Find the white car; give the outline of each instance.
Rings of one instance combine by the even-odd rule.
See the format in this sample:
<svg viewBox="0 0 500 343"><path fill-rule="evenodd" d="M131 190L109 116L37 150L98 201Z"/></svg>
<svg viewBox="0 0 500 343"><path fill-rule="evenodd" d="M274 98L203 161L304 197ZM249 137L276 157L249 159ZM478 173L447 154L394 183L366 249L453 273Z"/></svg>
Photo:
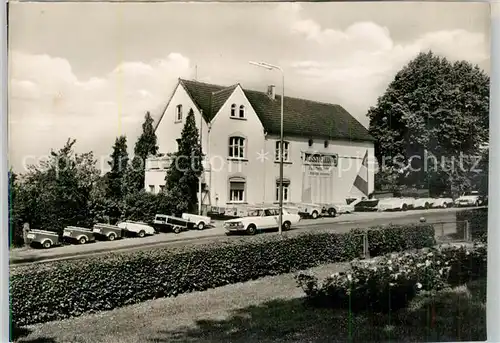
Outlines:
<svg viewBox="0 0 500 343"><path fill-rule="evenodd" d="M478 191L473 191L469 192L464 193L458 198L454 201L454 205L458 207L465 206L480 206L481 202L480 195Z"/></svg>
<svg viewBox="0 0 500 343"><path fill-rule="evenodd" d="M436 199L432 198L416 198L414 202L414 208L419 209L428 209L432 207Z"/></svg>
<svg viewBox="0 0 500 343"><path fill-rule="evenodd" d="M301 204L297 204L298 210L298 214L304 217L309 217L313 219L317 219L323 212L323 206L319 205L320 204L308 203L299 203Z"/></svg>
<svg viewBox="0 0 500 343"><path fill-rule="evenodd" d="M361 201L362 201L362 198L357 198L357 199L348 204L347 205L347 201L344 203L335 203L323 206L323 213L331 217L334 217L338 215L338 214L342 214L351 213L355 211L354 206Z"/></svg>
<svg viewBox="0 0 500 343"><path fill-rule="evenodd" d="M155 229L151 226L147 225L146 223L140 222L128 221L124 221L126 222L120 222L117 226L122 229L129 232L136 234L138 237L142 238L146 236L147 235L153 235L156 233Z"/></svg>
<svg viewBox="0 0 500 343"><path fill-rule="evenodd" d="M432 205L432 208L447 208L452 207L454 203L452 198L435 198L434 201Z"/></svg>
<svg viewBox="0 0 500 343"><path fill-rule="evenodd" d="M377 206L377 210L380 211L405 211L414 207L415 200L416 199L412 198L400 197L402 198L384 198L380 199Z"/></svg>
<svg viewBox="0 0 500 343"><path fill-rule="evenodd" d="M198 230L202 230L206 227L214 225L213 224L213 222L210 217L206 216L197 215L188 213L182 213L182 219L189 221L189 222L194 223L194 225Z"/></svg>
<svg viewBox="0 0 500 343"><path fill-rule="evenodd" d="M224 226L227 235L234 232L244 232L248 234L253 235L257 233L257 231L271 229L275 229L279 227L279 208L270 207L268 208L260 208L249 211L248 216L225 221ZM282 218L283 222L282 227L284 231L289 229L300 221L300 215L290 213L284 209Z"/></svg>

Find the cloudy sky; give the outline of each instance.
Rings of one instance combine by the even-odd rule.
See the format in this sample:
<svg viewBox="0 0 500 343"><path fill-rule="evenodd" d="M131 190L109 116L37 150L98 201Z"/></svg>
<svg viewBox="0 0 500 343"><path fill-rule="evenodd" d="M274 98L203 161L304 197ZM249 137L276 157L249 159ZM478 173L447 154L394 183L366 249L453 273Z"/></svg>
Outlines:
<svg viewBox="0 0 500 343"><path fill-rule="evenodd" d="M287 95L340 104L367 126L366 112L376 101L398 70L421 51L431 50L453 60L465 59L478 64L489 73L489 8L487 4L475 3L372 3L239 3L142 3L10 3L9 24L10 81L9 108L10 164L18 171L22 171L22 166L48 154L51 148L60 149L68 137L77 139L76 151L94 151L100 160L109 155L115 136L126 134L131 149L139 133L145 112L149 110L157 119L179 77L226 85L240 83L246 88L264 90L269 83L280 85L279 74L249 65L248 60L264 61L282 66L286 76Z"/></svg>

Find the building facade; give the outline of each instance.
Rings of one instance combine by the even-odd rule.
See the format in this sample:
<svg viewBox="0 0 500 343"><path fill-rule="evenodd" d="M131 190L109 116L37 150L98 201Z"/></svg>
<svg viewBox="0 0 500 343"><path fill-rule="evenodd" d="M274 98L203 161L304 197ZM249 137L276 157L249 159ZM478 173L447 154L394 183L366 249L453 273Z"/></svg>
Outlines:
<svg viewBox="0 0 500 343"><path fill-rule="evenodd" d="M243 89L239 84L227 87L180 79L156 126L159 150L165 155L148 158L146 165L145 187L147 191L160 192L164 188L166 171L169 166L168 153L175 152L187 114L192 108L201 134L202 148L206 158L204 162L202 204L220 207L248 204L273 203L278 201L279 188L280 108L281 98L275 94L274 86L270 86L266 93ZM374 190L374 168L367 167L366 161L374 161L374 150L373 139L365 128L341 106L294 98L284 97L284 140L283 149L284 171L283 175L284 201L294 203L345 203L346 198L365 196ZM361 187L358 182L361 169L365 172Z"/></svg>

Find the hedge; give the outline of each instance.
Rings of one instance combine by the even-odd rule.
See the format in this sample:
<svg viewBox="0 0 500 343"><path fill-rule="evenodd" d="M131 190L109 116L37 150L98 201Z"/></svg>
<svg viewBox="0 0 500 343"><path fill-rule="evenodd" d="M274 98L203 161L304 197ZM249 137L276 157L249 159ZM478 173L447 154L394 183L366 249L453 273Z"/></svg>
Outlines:
<svg viewBox="0 0 500 343"><path fill-rule="evenodd" d="M465 221L469 221L469 227L471 235L473 240L480 240L484 242L488 241L487 240L488 220L488 208L481 208L462 211L456 212L457 232L460 237L464 237L465 229Z"/></svg>
<svg viewBox="0 0 500 343"><path fill-rule="evenodd" d="M40 265L35 272L31 266L14 268L11 272L10 288L12 320L14 324L20 326L62 319L103 310L108 310L156 298L172 296L192 291L199 291L234 283L311 268L320 264L349 261L361 256L363 247L362 237L356 229L348 233L336 234L331 232L302 234L292 237L273 235L263 235L232 241L190 246L174 250L158 249L142 252L112 254L75 261L62 261ZM394 226L384 229L368 229L368 237L371 251L397 251L403 248L416 248L434 245L434 230L430 224L405 226Z"/></svg>
<svg viewBox="0 0 500 343"><path fill-rule="evenodd" d="M425 291L437 291L447 287L461 285L478 278L483 278L487 276L487 252L486 245L477 245L472 248L462 247L447 247L443 249L427 249L412 254L406 253L392 254L371 262L353 262L347 272L334 274L327 278L320 284L318 280L313 274L301 273L296 276L297 283L304 291L310 304L316 306L338 308L346 310L352 313L367 311L374 313L386 313L404 308L419 293Z"/></svg>

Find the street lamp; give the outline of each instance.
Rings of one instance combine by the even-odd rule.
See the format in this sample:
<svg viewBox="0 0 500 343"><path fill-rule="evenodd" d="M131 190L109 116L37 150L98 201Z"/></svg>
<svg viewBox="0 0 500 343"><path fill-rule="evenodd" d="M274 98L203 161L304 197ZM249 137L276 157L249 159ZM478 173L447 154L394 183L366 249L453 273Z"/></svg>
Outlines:
<svg viewBox="0 0 500 343"><path fill-rule="evenodd" d="M283 132L283 119L284 109L283 105L284 101L284 72L281 67L264 62L257 62L249 61L250 64L270 70L274 69L280 71L282 75L282 84L281 107L281 112L280 143L280 161L279 159L280 172L279 181L280 179L279 190L279 234L282 235L283 211L283 155L284 151Z"/></svg>

